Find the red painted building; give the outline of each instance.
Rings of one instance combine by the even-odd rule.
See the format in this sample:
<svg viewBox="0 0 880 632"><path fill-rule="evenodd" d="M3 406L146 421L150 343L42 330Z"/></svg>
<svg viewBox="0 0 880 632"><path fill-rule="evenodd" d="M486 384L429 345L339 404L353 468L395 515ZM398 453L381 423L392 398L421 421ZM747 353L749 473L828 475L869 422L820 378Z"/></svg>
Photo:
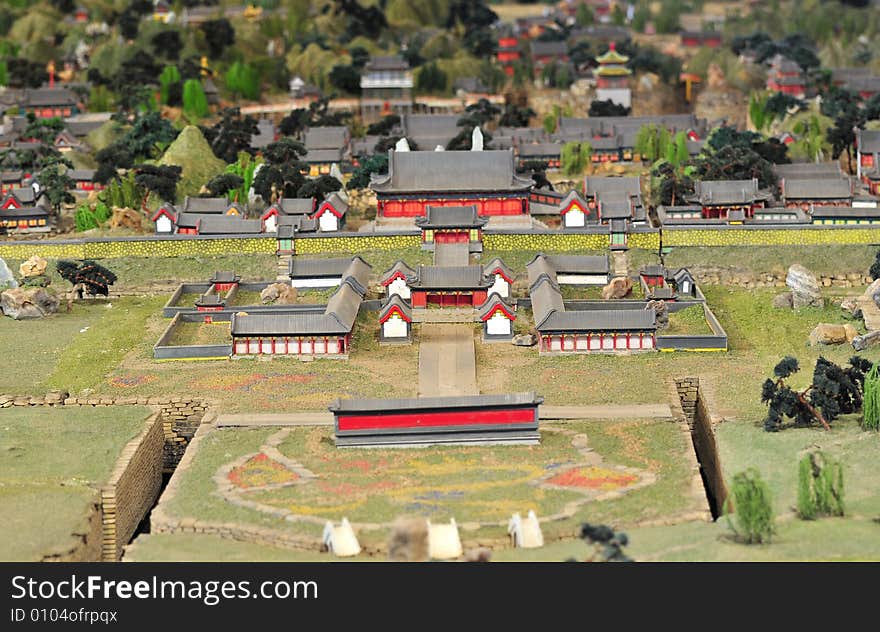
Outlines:
<svg viewBox="0 0 880 632"><path fill-rule="evenodd" d="M477 308L486 301L493 280L487 279L481 266L432 266L420 265L414 279L409 284L413 308L425 308L429 305L456 308Z"/></svg>
<svg viewBox="0 0 880 632"><path fill-rule="evenodd" d="M514 152L509 150L461 151L389 151L388 173L374 177L371 186L377 197L378 215L382 217L417 217L426 215L428 206L475 206L479 216L511 215L529 215L529 193L534 181L516 175Z"/></svg>

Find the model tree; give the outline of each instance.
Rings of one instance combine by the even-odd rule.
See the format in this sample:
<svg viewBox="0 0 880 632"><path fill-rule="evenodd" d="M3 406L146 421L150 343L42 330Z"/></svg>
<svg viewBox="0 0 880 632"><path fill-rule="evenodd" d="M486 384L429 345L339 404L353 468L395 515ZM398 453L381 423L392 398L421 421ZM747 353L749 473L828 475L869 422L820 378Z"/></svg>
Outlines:
<svg viewBox="0 0 880 632"><path fill-rule="evenodd" d="M60 118L56 117L45 119L37 119L33 113L29 112L26 117L27 123L25 129L20 133L20 138L25 141L32 140L44 144L52 144L57 136L65 127L64 123Z"/></svg>
<svg viewBox="0 0 880 632"><path fill-rule="evenodd" d="M75 298L81 298L85 292L95 296L99 295L108 296L110 286L116 282L117 277L113 272L91 260L83 260L79 262L61 260L56 265L56 269L61 277L71 283L73 287L68 295L68 312Z"/></svg>
<svg viewBox="0 0 880 632"><path fill-rule="evenodd" d="M73 204L76 200L70 191L75 187L75 181L67 174L67 170L71 167L70 163L64 159L59 159L48 164L40 171L38 179L42 193L48 201L56 216L60 214L62 204Z"/></svg>
<svg viewBox="0 0 880 632"><path fill-rule="evenodd" d="M182 100L184 112L189 116L196 119L205 117L209 112L208 102L201 83L198 79L188 79L183 86Z"/></svg>
<svg viewBox="0 0 880 632"><path fill-rule="evenodd" d="M819 450L811 450L801 458L798 468L798 480L797 511L800 519L811 520L821 516L844 516L844 491L843 468L841 463L831 458Z"/></svg>
<svg viewBox="0 0 880 632"><path fill-rule="evenodd" d="M302 198L314 198L319 200L324 199L330 192L339 191L342 187L342 183L335 177L328 175L322 175L316 178L308 180L297 190L297 197Z"/></svg>
<svg viewBox="0 0 880 632"><path fill-rule="evenodd" d="M589 142L585 141L581 142L571 141L562 146L560 157L562 170L565 175L572 176L580 174L585 170L590 161L592 154L592 148Z"/></svg>
<svg viewBox="0 0 880 632"><path fill-rule="evenodd" d="M175 165L164 166L145 164L135 165L135 181L145 192L142 202L142 208L146 211L146 202L149 194L153 193L166 202L175 203L177 196L177 185L181 177L182 167Z"/></svg>
<svg viewBox="0 0 880 632"><path fill-rule="evenodd" d="M851 357L848 368L842 368L822 357L818 358L814 369L812 383L802 391L796 391L786 384L786 380L800 369L797 359L787 355L774 368L775 379L768 378L763 384L761 401L768 405L768 414L764 422L765 431L777 431L783 428L785 418L793 420L795 426L810 426L817 422L826 429L830 429L829 423L842 414L857 412L862 406L862 389L866 375L872 367L871 362L858 356Z"/></svg>
<svg viewBox="0 0 880 632"><path fill-rule="evenodd" d="M588 562L632 562L633 560L624 553L623 549L628 543L628 536L622 532L616 532L611 528L605 525L593 525L589 523L584 523L581 528L581 537L587 545L592 547L593 553L584 561Z"/></svg>
<svg viewBox="0 0 880 632"><path fill-rule="evenodd" d="M201 26L201 29L204 34L209 51L209 55L213 59L219 58L227 46L232 46L235 42L235 31L227 18L224 18L205 21Z"/></svg>
<svg viewBox="0 0 880 632"><path fill-rule="evenodd" d="M278 141L267 146L263 153L266 162L255 175L253 183L254 192L261 196L264 201L271 203L283 197L297 197L300 189L306 182L306 174L309 166L301 158L306 152L305 147L300 143L288 138L283 138Z"/></svg>
<svg viewBox="0 0 880 632"><path fill-rule="evenodd" d="M205 185L206 195L209 197L219 197L226 196L232 191L239 189L244 183L244 179L239 175L232 173L223 173L214 177Z"/></svg>
<svg viewBox="0 0 880 632"><path fill-rule="evenodd" d="M355 168L346 185L348 189L363 189L369 186L372 174L383 174L387 173L388 167L388 156L385 154L377 154L361 161L359 167Z"/></svg>
<svg viewBox="0 0 880 632"><path fill-rule="evenodd" d="M774 513L770 491L757 470L750 468L747 470L736 474L733 479L731 487L731 494L726 503L725 510L729 526L745 544L768 543L775 533ZM729 518L732 512L735 520Z"/></svg>
<svg viewBox="0 0 880 632"><path fill-rule="evenodd" d="M880 364L875 364L865 375L863 386L863 428L873 430L880 430Z"/></svg>
<svg viewBox="0 0 880 632"><path fill-rule="evenodd" d="M240 152L255 153L255 151L251 146L252 137L259 132L256 119L248 115L242 116L239 108L225 108L220 114L220 120L211 127L200 127L205 138L216 156L228 163L235 163Z"/></svg>

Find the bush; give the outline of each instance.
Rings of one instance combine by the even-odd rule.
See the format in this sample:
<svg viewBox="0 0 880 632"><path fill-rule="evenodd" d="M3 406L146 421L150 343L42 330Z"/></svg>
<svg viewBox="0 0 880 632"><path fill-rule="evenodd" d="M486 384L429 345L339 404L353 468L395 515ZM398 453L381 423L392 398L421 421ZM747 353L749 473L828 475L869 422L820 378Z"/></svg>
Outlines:
<svg viewBox="0 0 880 632"><path fill-rule="evenodd" d="M731 491L733 507L730 506L730 497L728 499L725 513L728 517L728 523L739 539L748 544L769 542L775 532L773 508L769 488L755 469L751 468L734 476ZM730 514L733 510L736 523L730 519Z"/></svg>
<svg viewBox="0 0 880 632"><path fill-rule="evenodd" d="M82 232L93 229L98 227L99 223L96 218L94 213L90 207L86 205L81 205L77 210L75 214L75 227L77 232Z"/></svg>
<svg viewBox="0 0 880 632"><path fill-rule="evenodd" d="M863 428L873 430L880 430L880 363L873 366L868 372L865 377L863 388Z"/></svg>
<svg viewBox="0 0 880 632"><path fill-rule="evenodd" d="M816 450L808 453L799 461L797 507L798 514L801 519L808 520L823 516L844 516L844 494L843 469L840 463L831 459L821 451Z"/></svg>

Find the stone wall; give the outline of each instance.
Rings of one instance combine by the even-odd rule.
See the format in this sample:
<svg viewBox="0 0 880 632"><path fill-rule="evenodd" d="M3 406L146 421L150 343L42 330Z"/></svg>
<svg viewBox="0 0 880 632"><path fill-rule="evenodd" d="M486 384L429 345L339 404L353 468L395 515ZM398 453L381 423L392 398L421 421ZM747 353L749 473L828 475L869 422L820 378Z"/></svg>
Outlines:
<svg viewBox="0 0 880 632"><path fill-rule="evenodd" d="M419 233L412 234L387 235L379 234L324 236L313 237L307 236L300 236L295 240L294 249L297 254L310 254L337 253L353 255L361 252L379 250L379 251L396 250L421 247L421 238Z"/></svg>
<svg viewBox="0 0 880 632"><path fill-rule="evenodd" d="M702 475L702 481L706 495L714 516L722 515L728 492L726 486L714 432L714 426L721 421L714 413L700 389L699 378L695 377L675 378L674 382L684 419L688 426L695 453Z"/></svg>
<svg viewBox="0 0 880 632"><path fill-rule="evenodd" d="M146 429L124 447L107 483L101 490L103 532L101 561L119 561L124 546L130 541L140 523L148 513L158 497L162 483L163 449L165 441L161 416L157 413L148 418Z"/></svg>
<svg viewBox="0 0 880 632"><path fill-rule="evenodd" d="M516 251L520 250L535 251L555 251L560 252L586 250L600 250L607 249L610 244L610 234L606 233L593 234L589 233L494 233L483 235L483 250L504 251Z"/></svg>
<svg viewBox="0 0 880 632"><path fill-rule="evenodd" d="M786 288L786 274L759 274L754 272L730 270L718 267L706 266L694 266L688 268L702 285L732 285L750 289L754 288L771 287ZM858 273L853 272L831 275L816 275L820 285L824 287L844 288L859 287L870 284L872 280L869 276Z"/></svg>
<svg viewBox="0 0 880 632"><path fill-rule="evenodd" d="M728 227L687 229L682 227L667 227L662 230L662 243L663 247L680 246L765 246L788 245L867 244L880 244L880 226L864 227L840 225L842 226L820 226L789 228L783 227L749 229Z"/></svg>
<svg viewBox="0 0 880 632"><path fill-rule="evenodd" d="M96 259L126 257L157 257L200 256L234 254L275 254L277 247L277 240L271 234L263 237L202 237L188 236L121 238L67 240L42 240L23 242L0 242L0 257L11 259L26 259L34 255L49 259Z"/></svg>

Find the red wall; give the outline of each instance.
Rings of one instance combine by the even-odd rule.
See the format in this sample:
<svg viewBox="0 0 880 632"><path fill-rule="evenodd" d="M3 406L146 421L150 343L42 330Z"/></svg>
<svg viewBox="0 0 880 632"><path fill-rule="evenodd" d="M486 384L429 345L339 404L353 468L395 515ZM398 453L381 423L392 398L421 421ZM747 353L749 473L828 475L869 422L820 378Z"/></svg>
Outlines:
<svg viewBox="0 0 880 632"><path fill-rule="evenodd" d="M416 217L426 215L426 206L465 206L476 205L479 216L516 215L528 214L528 203L526 198L522 197L470 199L465 198L437 200L379 200L379 215L386 217Z"/></svg>
<svg viewBox="0 0 880 632"><path fill-rule="evenodd" d="M475 410L420 412L374 415L339 415L337 429L341 431L419 428L483 425L534 424L534 409Z"/></svg>

